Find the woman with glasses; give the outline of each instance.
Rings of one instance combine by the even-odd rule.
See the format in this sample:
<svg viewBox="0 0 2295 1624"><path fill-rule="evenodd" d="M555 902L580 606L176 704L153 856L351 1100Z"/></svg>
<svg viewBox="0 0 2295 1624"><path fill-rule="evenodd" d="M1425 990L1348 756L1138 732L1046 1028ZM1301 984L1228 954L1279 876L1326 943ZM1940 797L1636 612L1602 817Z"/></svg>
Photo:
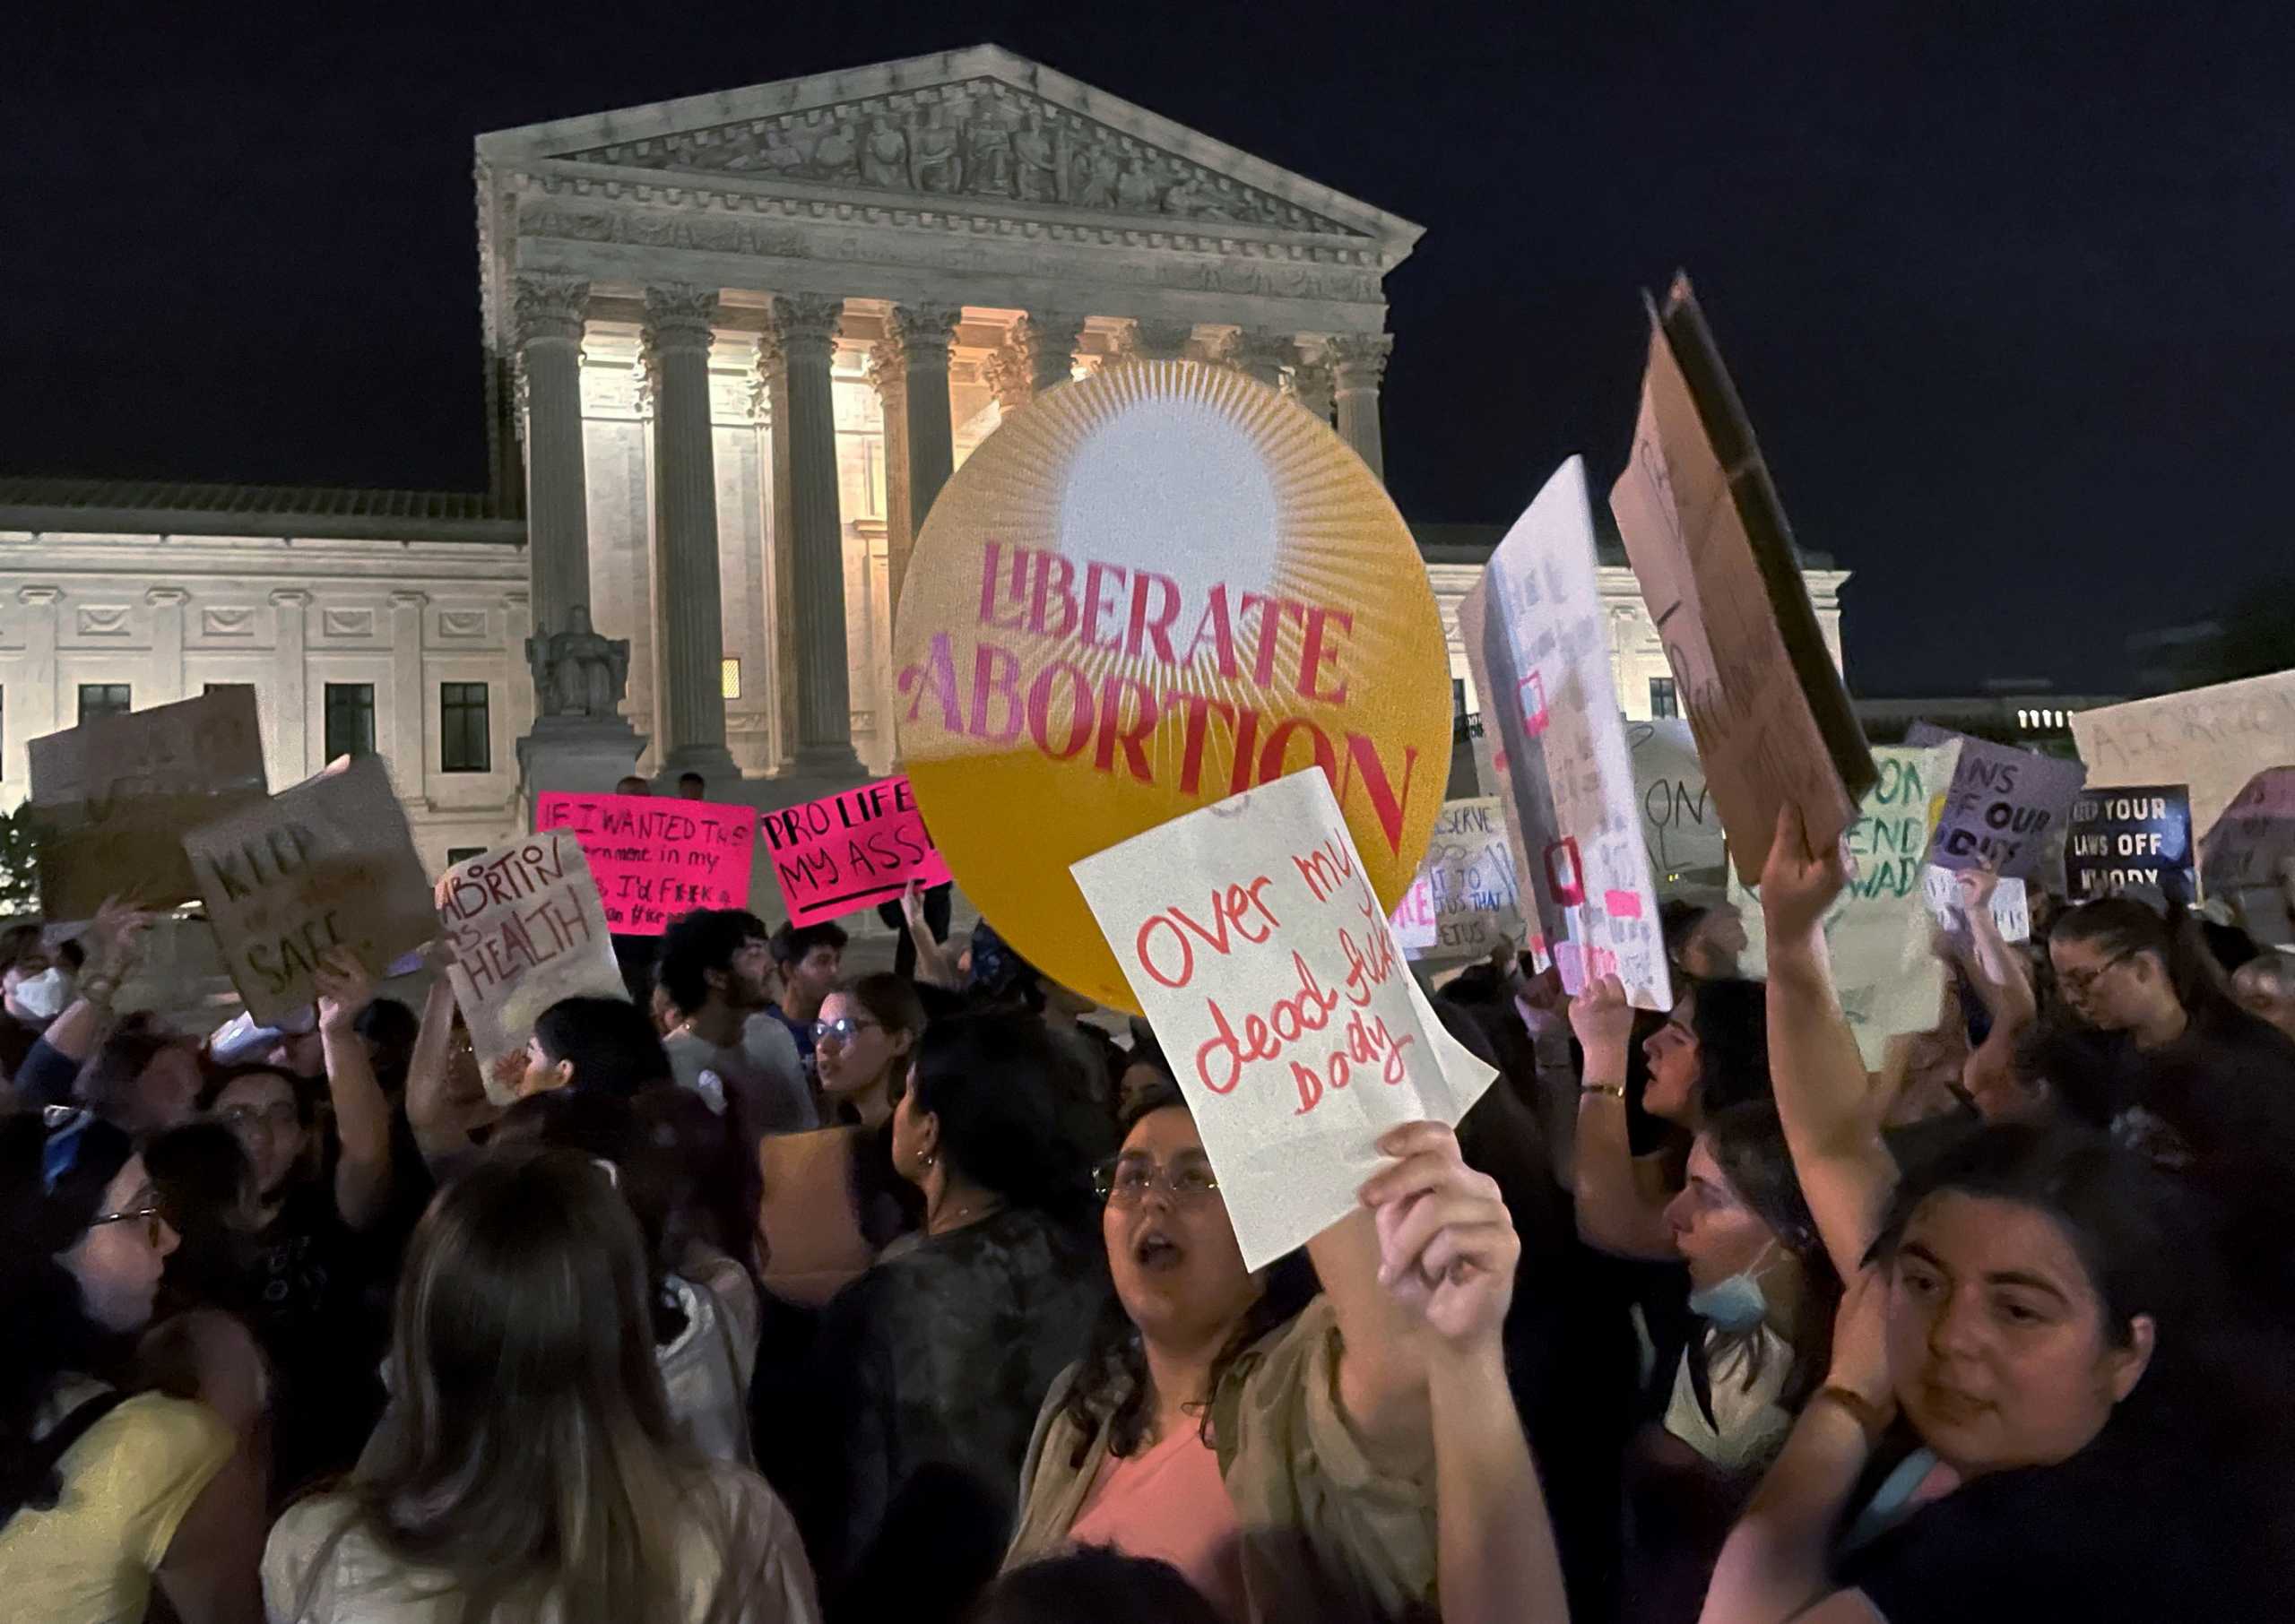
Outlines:
<svg viewBox="0 0 2295 1624"><path fill-rule="evenodd" d="M1104 1265L1088 1233L1088 1174L1060 1157L1053 1108L1059 1060L1038 1023L1020 1015L983 1015L934 1024L925 1031L892 1119L892 1166L922 1195L922 1239L878 1264L828 1305L815 1351L816 1475L800 1490L801 1510L834 1612L908 1620L958 1609L992 1572L1005 1537L1028 1430L1054 1375L1078 1356L1105 1290ZM759 1413L760 1447L782 1418ZM933 1542L935 1559L921 1561L918 1540Z"/></svg>
<svg viewBox="0 0 2295 1624"><path fill-rule="evenodd" d="M165 1260L178 1239L159 1209L150 1177L126 1133L82 1110L52 1126L29 1111L0 1122L0 1611L18 1624L131 1624L144 1618L155 1585L182 1624L246 1624L262 1617L255 1576L262 1544L264 1488L261 1468L221 1420L199 1404L139 1390L128 1374L134 1338L151 1317Z"/></svg>
<svg viewBox="0 0 2295 1624"><path fill-rule="evenodd" d="M840 987L825 997L813 1032L818 1078L831 1125L812 1132L767 1137L758 1147L762 1188L758 1250L766 1288L790 1302L817 1308L868 1269L886 1246L918 1229L922 1218L922 1192L895 1171L892 1157L894 1107L927 1021L914 986L897 976L878 972Z"/></svg>
<svg viewBox="0 0 2295 1624"><path fill-rule="evenodd" d="M367 1291L376 1261L372 1240L390 1211L392 1118L355 1022L372 994L372 981L354 958L338 952L318 970L318 1027L332 1109L330 1135L316 1121L313 1099L294 1079L266 1065L234 1068L211 1085L206 1111L238 1137L254 1170L256 1196L254 1229L243 1236L236 1300L215 1304L244 1316L277 1375L274 1481L284 1494L319 1474L350 1465L380 1412L384 1395L374 1374L383 1339L381 1304Z"/></svg>
<svg viewBox="0 0 2295 1624"><path fill-rule="evenodd" d="M1495 1181L1466 1168L1451 1131L1428 1123L1392 1130L1379 1145L1390 1160L1364 1188L1366 1208L1262 1271L1247 1271L1193 1117L1176 1090L1154 1090L1135 1102L1115 1161L1104 1170L1102 1238L1115 1287L1083 1360L1049 1395L1027 1453L1019 1527L1005 1559L1009 1568L1096 1543L1171 1562L1230 1620L1389 1619L1431 1611L1437 1567L1430 1347L1407 1304L1414 1282L1458 1274L1500 1253L1510 1281L1516 1240ZM1474 1408L1513 1425L1503 1379Z"/></svg>

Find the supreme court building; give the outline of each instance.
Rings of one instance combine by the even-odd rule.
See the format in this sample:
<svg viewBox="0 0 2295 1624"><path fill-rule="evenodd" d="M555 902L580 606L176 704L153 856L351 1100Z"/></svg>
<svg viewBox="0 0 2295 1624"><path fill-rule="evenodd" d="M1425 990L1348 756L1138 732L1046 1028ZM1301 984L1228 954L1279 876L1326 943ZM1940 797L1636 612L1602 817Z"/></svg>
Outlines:
<svg viewBox="0 0 2295 1624"><path fill-rule="evenodd" d="M651 773L703 773L714 798L775 804L894 764L890 615L918 527L941 485L1005 414L1084 370L1180 355L1243 369L1328 419L1375 471L1383 465L1380 386L1390 348L1382 278L1413 250L1420 228L999 48L984 47L481 135L475 168L491 491L464 494L0 479L0 791L11 805L28 790L25 740L109 709L147 707L233 681L255 687L274 788L351 749L385 754L428 861L488 846L524 825L519 747L538 720L527 639L566 630L578 607L630 652L620 711ZM1605 558L1615 668L1630 716L1671 710L1671 675L1624 559ZM1447 624L1503 525L1416 525ZM1840 571L1810 569L1811 597L1838 661Z"/></svg>

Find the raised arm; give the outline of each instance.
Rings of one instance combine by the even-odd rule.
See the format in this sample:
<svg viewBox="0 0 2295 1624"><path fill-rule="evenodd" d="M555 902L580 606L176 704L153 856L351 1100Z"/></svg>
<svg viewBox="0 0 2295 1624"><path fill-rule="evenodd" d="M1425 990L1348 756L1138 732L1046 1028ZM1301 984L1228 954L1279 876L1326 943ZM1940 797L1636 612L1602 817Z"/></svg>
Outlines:
<svg viewBox="0 0 2295 1624"><path fill-rule="evenodd" d="M410 1127L425 1163L435 1179L444 1183L459 1162L470 1155L474 1145L452 1100L451 1070L456 1004L450 979L445 972L443 957L434 950L429 966L433 975L410 1062L405 1103Z"/></svg>
<svg viewBox="0 0 2295 1624"><path fill-rule="evenodd" d="M69 1097L81 1065L93 1053L112 1017L112 1001L121 981L133 971L151 924L151 917L113 898L105 900L84 937L88 964L79 981L77 997L36 1040L13 1080L25 1101L41 1105L60 1103Z"/></svg>
<svg viewBox="0 0 2295 1624"><path fill-rule="evenodd" d="M1578 1103L1572 1187L1579 1234L1587 1243L1614 1256L1669 1260L1679 1257L1664 1214L1668 1197L1632 1155L1627 1124L1625 1085L1633 1011L1617 978L1605 977L1590 982L1570 1006L1570 1018L1583 1052L1584 1071Z"/></svg>
<svg viewBox="0 0 2295 1624"><path fill-rule="evenodd" d="M2029 1093L2015 1073L2014 1054L2020 1041L2037 1021L2037 999L2023 956L2002 937L1990 904L1998 877L1980 872L1958 876L1959 892L1970 931L1966 964L1970 977L1992 1021L1985 1040L1970 1055L1963 1068L1963 1086L1988 1116L2029 1101Z"/></svg>
<svg viewBox="0 0 2295 1624"><path fill-rule="evenodd" d="M912 879L899 899L905 924L916 955L914 980L926 984L952 990L962 989L963 979L955 957L943 944L935 939L924 912L922 881Z"/></svg>
<svg viewBox="0 0 2295 1624"><path fill-rule="evenodd" d="M1847 882L1846 857L1839 848L1812 855L1799 808L1788 801L1782 808L1760 887L1767 939L1769 988L1766 1023L1773 1092L1797 1174L1831 1258L1843 1279L1854 1279L1875 1235L1879 1214L1897 1179L1896 1168L1880 1136L1881 1108L1832 981L1823 920Z"/></svg>
<svg viewBox="0 0 2295 1624"><path fill-rule="evenodd" d="M1416 1196L1390 1197L1377 1210L1384 1286L1396 1318L1425 1350L1435 1471L1439 1587L1445 1624L1562 1624L1568 1615L1558 1553L1535 1464L1517 1416L1506 1377L1501 1335L1513 1291L1520 1246L1501 1203L1443 1170L1442 1139L1416 1124L1389 1136L1393 1150L1410 1158L1373 1187L1418 1191ZM1436 1159L1425 1179L1413 1178L1410 1162L1426 1155Z"/></svg>
<svg viewBox="0 0 2295 1624"><path fill-rule="evenodd" d="M325 955L314 972L319 1033L340 1148L334 1183L338 1213L351 1230L363 1231L383 1216L391 1189L391 1110L355 1023L374 997L374 979L351 951L338 947Z"/></svg>

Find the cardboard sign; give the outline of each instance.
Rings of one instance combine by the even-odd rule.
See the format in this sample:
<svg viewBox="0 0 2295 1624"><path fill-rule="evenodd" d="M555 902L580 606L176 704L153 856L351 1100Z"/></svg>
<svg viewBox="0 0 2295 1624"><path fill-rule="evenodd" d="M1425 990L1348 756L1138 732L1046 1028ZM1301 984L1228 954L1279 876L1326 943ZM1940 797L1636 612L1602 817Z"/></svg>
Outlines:
<svg viewBox="0 0 2295 1624"><path fill-rule="evenodd" d="M2066 852L2067 892L2074 903L2110 895L2134 885L2157 888L2169 902L2193 903L2196 890L2192 834L2194 820L2189 789L2183 784L2089 787L2074 803Z"/></svg>
<svg viewBox="0 0 2295 1624"><path fill-rule="evenodd" d="M1875 781L1875 766L1818 627L1781 505L1746 419L1685 279L1676 279L1662 314L1653 310L1650 345L1630 462L1612 492L1611 504L1641 589L1662 640L1745 885L1757 884L1782 804L1799 806L1813 843L1834 841L1858 816L1858 800Z"/></svg>
<svg viewBox="0 0 2295 1624"><path fill-rule="evenodd" d="M232 685L204 697L105 719L29 741L30 783L43 911L50 920L91 919L106 898L115 894L149 908L165 910L200 894L181 839L185 830L262 803L269 794L255 697L250 688Z"/></svg>
<svg viewBox="0 0 2295 1624"><path fill-rule="evenodd" d="M636 936L659 936L680 916L697 910L747 908L758 814L751 808L663 798L547 792L536 798L536 832L563 829L577 839L596 885L611 933Z"/></svg>
<svg viewBox="0 0 2295 1624"><path fill-rule="evenodd" d="M1932 1029L1938 1024L1944 985L1944 967L1932 950L1933 917L1927 903L1926 856L1956 771L1958 743L1952 740L1931 748L1875 747L1876 782L1843 838L1853 864L1853 877L1823 923L1836 989L1867 1068L1880 1068L1890 1037ZM1749 937L1748 963L1766 963L1765 929L1756 894L1734 883L1730 894L1738 904Z"/></svg>
<svg viewBox="0 0 2295 1624"><path fill-rule="evenodd" d="M1650 857L1654 880L1662 894L1676 889L1722 888L1727 856L1725 835L1688 723L1677 717L1629 721L1625 726L1645 847Z"/></svg>
<svg viewBox="0 0 2295 1624"><path fill-rule="evenodd" d="M765 812L761 822L790 922L800 927L830 920L898 896L912 879L936 885L951 877L916 808L909 779L901 775L794 807Z"/></svg>
<svg viewBox="0 0 2295 1624"><path fill-rule="evenodd" d="M1932 862L1924 872L1924 892L1932 916L1947 929L1965 930L1968 914L1961 897L1959 874L1969 871L1946 868ZM2027 892L2022 880L2005 877L1997 881L1988 910L2001 938L2014 943L2029 939L2031 929Z"/></svg>
<svg viewBox="0 0 2295 1624"><path fill-rule="evenodd" d="M1574 996L1589 979L1615 973L1638 1007L1667 1010L1673 999L1624 727L1616 695L1582 462L1573 457L1558 471L1496 548L1460 623L1483 714L1516 862L1568 991Z"/></svg>
<svg viewBox="0 0 2295 1624"><path fill-rule="evenodd" d="M1484 958L1503 945L1519 944L1524 922L1513 860L1503 816L1494 797L1453 800L1443 807L1420 872L1390 917L1398 938L1413 960L1457 962Z"/></svg>
<svg viewBox="0 0 2295 1624"><path fill-rule="evenodd" d="M2022 878L2034 874L2068 816L2071 805L2086 779L2083 764L2004 746L1922 722L1917 722L1907 733L1906 744L1922 748L1957 739L1961 746L1960 763L1936 835L1930 860L1949 870L1987 868L2003 876Z"/></svg>
<svg viewBox="0 0 2295 1624"><path fill-rule="evenodd" d="M1383 908L1395 905L1415 874L1446 791L1453 721L1444 633L1421 557L1381 484L1328 425L1239 371L1192 362L1130 363L1054 389L1008 419L959 468L934 502L905 575L895 630L898 743L927 823L956 879L1013 947L1047 975L1111 1007L1135 1008L1127 981L1067 873L1072 862L1174 816L1313 764L1329 775Z"/></svg>
<svg viewBox="0 0 2295 1624"><path fill-rule="evenodd" d="M251 1014L272 1025L314 1003L312 969L327 950L347 946L378 980L395 959L433 939L437 930L431 883L413 846L406 817L379 756L349 758L263 802L180 835L228 972Z"/></svg>
<svg viewBox="0 0 2295 1624"><path fill-rule="evenodd" d="M1494 1075L1447 1035L1407 968L1325 774L1310 769L1187 815L1074 865L1074 877L1150 1019L1193 1112L1247 1267L1260 1268L1355 1209L1358 1186L1382 1163L1373 1144L1388 1127L1421 1119L1455 1124Z"/></svg>
<svg viewBox="0 0 2295 1624"><path fill-rule="evenodd" d="M605 911L577 841L561 830L527 836L452 868L437 886L437 920L454 955L446 968L482 1074L498 1085L515 1085L539 1015L561 999L578 997L628 998L627 988L613 953Z"/></svg>
<svg viewBox="0 0 2295 1624"><path fill-rule="evenodd" d="M2295 857L2295 766L2269 768L2253 777L2226 808L2201 844L2201 876L2208 898L2221 900L2236 911L2244 925L2258 941L2282 945L2295 940L2295 918L2291 918L2283 877L2287 862Z"/></svg>
<svg viewBox="0 0 2295 1624"><path fill-rule="evenodd" d="M2295 671L2288 671L2072 714L2071 725L2091 780L2108 784L2187 784L2193 830L2204 834L2260 767L2295 760Z"/></svg>

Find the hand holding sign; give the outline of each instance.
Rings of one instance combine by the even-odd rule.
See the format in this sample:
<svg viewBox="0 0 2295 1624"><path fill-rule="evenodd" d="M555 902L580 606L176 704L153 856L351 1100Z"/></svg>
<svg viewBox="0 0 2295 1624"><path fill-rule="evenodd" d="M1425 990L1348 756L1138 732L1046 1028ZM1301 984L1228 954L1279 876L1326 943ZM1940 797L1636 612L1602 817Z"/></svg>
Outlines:
<svg viewBox="0 0 2295 1624"><path fill-rule="evenodd" d="M374 1001L376 980L351 952L337 947L324 955L311 974L316 991L318 1031L340 1035L351 1032L359 1015Z"/></svg>
<svg viewBox="0 0 2295 1624"><path fill-rule="evenodd" d="M1797 803L1782 803L1758 888L1768 941L1801 944L1818 935L1823 920L1848 885L1850 864L1840 842L1834 841L1821 854L1810 852L1805 817Z"/></svg>
<svg viewBox="0 0 2295 1624"><path fill-rule="evenodd" d="M1452 1128L1437 1122L1415 1122L1390 1129L1375 1142L1379 1153L1399 1159L1363 1185L1359 1199L1373 1211L1381 1256L1378 1279L1407 1319L1422 1323L1444 1342L1462 1345L1497 1336L1510 1304L1520 1247L1496 1180L1466 1166Z"/></svg>

